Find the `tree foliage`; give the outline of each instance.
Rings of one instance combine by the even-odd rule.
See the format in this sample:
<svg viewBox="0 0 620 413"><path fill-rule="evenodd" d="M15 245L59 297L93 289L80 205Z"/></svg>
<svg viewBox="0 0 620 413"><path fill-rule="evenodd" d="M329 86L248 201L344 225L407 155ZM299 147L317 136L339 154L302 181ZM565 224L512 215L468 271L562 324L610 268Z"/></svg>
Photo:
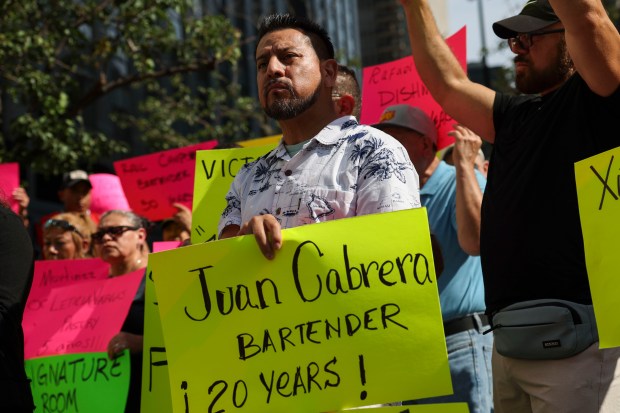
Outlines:
<svg viewBox="0 0 620 413"><path fill-rule="evenodd" d="M40 172L56 174L72 167L89 165L100 159L129 150L126 144L88 126L83 113L95 102L114 93L138 93L141 97L138 107L128 113L109 115L110 122L138 133L150 149L170 148L208 139L233 140L247 133L248 117L256 116L252 99L239 97L239 87L217 72L232 72L239 57L239 33L223 16L196 16L190 0L5 0L0 18L0 88L3 92L1 161L11 160L26 164Z"/></svg>

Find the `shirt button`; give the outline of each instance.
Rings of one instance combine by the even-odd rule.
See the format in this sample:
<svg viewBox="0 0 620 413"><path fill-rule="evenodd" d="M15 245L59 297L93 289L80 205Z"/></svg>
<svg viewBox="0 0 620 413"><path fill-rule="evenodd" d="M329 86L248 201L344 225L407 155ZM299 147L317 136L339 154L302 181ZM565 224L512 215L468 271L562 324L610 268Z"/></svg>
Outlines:
<svg viewBox="0 0 620 413"><path fill-rule="evenodd" d="M286 170L285 173L285 175L288 176L292 175L292 170L288 169L290 170Z"/></svg>

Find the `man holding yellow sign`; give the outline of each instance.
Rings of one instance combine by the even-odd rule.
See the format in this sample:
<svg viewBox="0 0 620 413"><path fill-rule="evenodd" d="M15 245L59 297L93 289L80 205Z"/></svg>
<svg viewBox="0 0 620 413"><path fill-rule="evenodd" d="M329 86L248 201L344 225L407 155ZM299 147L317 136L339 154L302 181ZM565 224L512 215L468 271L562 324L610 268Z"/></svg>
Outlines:
<svg viewBox="0 0 620 413"><path fill-rule="evenodd" d="M361 215L420 207L418 176L404 148L392 137L372 127L359 125L354 116L339 116L331 99L338 73L338 66L334 58L334 48L325 30L313 22L288 15L274 15L265 19L259 28L256 61L260 103L267 115L278 121L283 132L283 138L278 147L265 156L241 169L235 179L227 196L227 205L218 227L220 239L253 233L263 254L271 260L282 245L281 229Z"/></svg>

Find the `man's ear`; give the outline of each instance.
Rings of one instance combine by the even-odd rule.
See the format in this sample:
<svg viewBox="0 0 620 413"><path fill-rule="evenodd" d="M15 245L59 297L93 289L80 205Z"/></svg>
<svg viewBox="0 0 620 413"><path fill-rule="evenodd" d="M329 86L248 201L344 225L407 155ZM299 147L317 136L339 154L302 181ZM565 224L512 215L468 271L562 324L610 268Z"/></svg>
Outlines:
<svg viewBox="0 0 620 413"><path fill-rule="evenodd" d="M138 235L140 240L144 241L145 244L146 242L147 236L146 229L142 228L139 228L137 231Z"/></svg>
<svg viewBox="0 0 620 413"><path fill-rule="evenodd" d="M345 116L352 115L355 108L355 99L349 94L343 94L339 99L339 109L338 114L341 116Z"/></svg>
<svg viewBox="0 0 620 413"><path fill-rule="evenodd" d="M328 87L334 88L336 85L336 81L338 73L338 65L335 59L327 59L321 62L322 72L324 84L327 88Z"/></svg>

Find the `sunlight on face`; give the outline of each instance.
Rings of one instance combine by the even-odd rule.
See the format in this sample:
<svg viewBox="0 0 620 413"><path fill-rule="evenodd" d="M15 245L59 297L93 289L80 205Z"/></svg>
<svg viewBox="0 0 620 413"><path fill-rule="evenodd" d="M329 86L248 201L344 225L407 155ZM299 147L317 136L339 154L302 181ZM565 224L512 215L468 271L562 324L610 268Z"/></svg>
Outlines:
<svg viewBox="0 0 620 413"><path fill-rule="evenodd" d="M256 54L257 76L260 103L267 115L275 120L285 120L294 118L309 109L316 101L320 95L322 79L320 61L308 37L300 31L293 29L283 29L266 34L259 43Z"/></svg>
<svg viewBox="0 0 620 413"><path fill-rule="evenodd" d="M44 247L43 251L44 259L48 260L63 259L73 259L77 258L77 248L71 231L56 227L51 227L44 230Z"/></svg>
<svg viewBox="0 0 620 413"><path fill-rule="evenodd" d="M96 251L96 255L106 262L122 261L131 257L137 253L143 241L138 231L129 229L119 235L105 234L100 242L93 243ZM134 227L128 218L118 214L110 214L100 221L98 227L98 231L110 227Z"/></svg>

